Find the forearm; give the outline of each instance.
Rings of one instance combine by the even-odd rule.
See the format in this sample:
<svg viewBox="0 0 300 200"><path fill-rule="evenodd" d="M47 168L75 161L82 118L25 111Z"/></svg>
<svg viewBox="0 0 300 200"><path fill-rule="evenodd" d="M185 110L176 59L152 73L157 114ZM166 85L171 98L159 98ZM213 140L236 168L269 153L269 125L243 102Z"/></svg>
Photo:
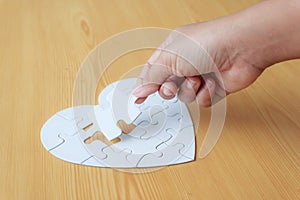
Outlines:
<svg viewBox="0 0 300 200"><path fill-rule="evenodd" d="M234 29L231 40L232 44L237 50L237 54L245 56L245 59L249 59L248 62L254 62L252 64L261 68L265 68L275 63L291 59L300 58L300 0L268 0L260 3L240 12L228 17L228 20L232 20L232 29Z"/></svg>

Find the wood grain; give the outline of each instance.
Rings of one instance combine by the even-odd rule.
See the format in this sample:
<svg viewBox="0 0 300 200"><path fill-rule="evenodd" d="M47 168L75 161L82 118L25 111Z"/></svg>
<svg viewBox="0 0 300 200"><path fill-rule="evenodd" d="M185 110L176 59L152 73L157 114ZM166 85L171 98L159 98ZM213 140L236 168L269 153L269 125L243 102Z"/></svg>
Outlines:
<svg viewBox="0 0 300 200"><path fill-rule="evenodd" d="M224 129L221 138L214 150L207 158L186 164L169 167L150 173L126 173L119 170L84 167L64 162L50 155L42 146L40 139L40 128L47 119L61 109L72 106L72 96L73 86L79 66L91 49L99 43L114 34L133 28L149 26L172 28L184 24L211 19L241 10L257 2L253 0L226 0L130 1L115 0L105 1L64 0L42 1L1 0L0 5L0 65L1 69L0 80L1 85L0 110L1 131L0 152L0 199L300 199L300 92L299 87L300 61L291 61L279 64L266 71L255 84L243 91L228 97L228 111ZM133 66L142 65L152 52L147 50L133 53L113 63L110 70L104 76L105 82L99 82L98 93L107 83L118 79L122 70L126 70ZM197 135L198 145L202 141L209 123L210 109L201 109L201 119Z"/></svg>

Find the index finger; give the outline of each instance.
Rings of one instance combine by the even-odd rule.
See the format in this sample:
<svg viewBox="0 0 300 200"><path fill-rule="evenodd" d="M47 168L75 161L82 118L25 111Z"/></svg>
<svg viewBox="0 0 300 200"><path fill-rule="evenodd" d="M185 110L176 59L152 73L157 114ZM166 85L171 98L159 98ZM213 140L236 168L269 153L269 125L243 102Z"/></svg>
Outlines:
<svg viewBox="0 0 300 200"><path fill-rule="evenodd" d="M161 51L160 50L156 50L156 51L153 55L144 66L144 67L135 85L133 92L134 95L139 98L145 98L151 94L159 90L160 86L172 75L172 71L170 67L168 67L167 62L161 55Z"/></svg>

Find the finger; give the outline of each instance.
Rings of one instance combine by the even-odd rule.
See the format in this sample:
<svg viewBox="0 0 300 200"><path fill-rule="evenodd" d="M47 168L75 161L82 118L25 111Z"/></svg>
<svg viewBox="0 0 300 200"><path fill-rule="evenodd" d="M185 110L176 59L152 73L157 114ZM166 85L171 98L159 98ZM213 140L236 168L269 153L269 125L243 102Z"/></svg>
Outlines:
<svg viewBox="0 0 300 200"><path fill-rule="evenodd" d="M185 79L184 77L180 77L173 75L172 75L163 83L159 90L159 93L161 97L168 100L169 99L171 99L175 97L178 91L178 88L182 83Z"/></svg>
<svg viewBox="0 0 300 200"><path fill-rule="evenodd" d="M185 77L179 77L175 75L171 75L166 81L167 82L174 82L178 88L179 88L181 84L182 84L185 79Z"/></svg>
<svg viewBox="0 0 300 200"><path fill-rule="evenodd" d="M215 83L215 88L214 92L212 105L218 102L224 98L229 94L226 90L225 91L223 80L222 82L222 78L219 74L211 73L207 73L209 74L204 74L200 77L203 77L203 81L209 79L213 79L213 80Z"/></svg>
<svg viewBox="0 0 300 200"><path fill-rule="evenodd" d="M201 81L199 76L193 76L191 77L186 77L185 81L181 84L178 94L178 98L182 101L186 103L189 103L195 100L197 92L198 91L201 84Z"/></svg>
<svg viewBox="0 0 300 200"><path fill-rule="evenodd" d="M216 84L214 80L210 78L209 78L207 79L206 79L204 84L203 87L201 87L196 97L196 103L201 106L206 107L207 107L211 106L213 97L214 97L216 88Z"/></svg>
<svg viewBox="0 0 300 200"><path fill-rule="evenodd" d="M159 93L161 97L168 100L169 99L171 99L175 97L178 89L176 84L175 83L170 81L171 82L166 82L162 84L161 88L159 89Z"/></svg>
<svg viewBox="0 0 300 200"><path fill-rule="evenodd" d="M138 98L135 103L140 104L144 102L147 98L150 95L158 91L164 81L168 79L171 76L169 71L167 71L166 66L161 66L156 64L151 66L148 62L144 67L139 77L138 78L133 90L133 96L134 94Z"/></svg>
<svg viewBox="0 0 300 200"><path fill-rule="evenodd" d="M147 63L144 67L141 74L138 79L137 84L134 90L133 89L133 94L137 97L146 97L151 94L157 91L160 87L172 74L171 70L170 69L167 64L160 64L165 62L162 57L161 59L156 62L158 63L153 64Z"/></svg>
<svg viewBox="0 0 300 200"><path fill-rule="evenodd" d="M140 104L144 102L147 98L148 97L144 98L140 98L136 99L135 104Z"/></svg>
<svg viewBox="0 0 300 200"><path fill-rule="evenodd" d="M147 96L149 96L146 94L150 93L150 94L158 90L159 88L160 83L162 83L164 78L168 76L165 74L160 74L164 76L156 76L154 75L159 75L160 71L159 67L153 67L155 63L161 63L159 62L158 61L161 56L162 52L162 50L168 45L169 45L172 40L173 39L169 36L154 52L151 56L147 61L140 75L137 80L136 84L133 88L133 94L137 96L137 97L144 96L144 101ZM155 76L153 77L161 77L161 79L159 80L154 79L154 83L158 83L156 84L145 84L150 81L148 80L150 75L150 80L153 75ZM148 87L147 91L143 91L143 86L144 86Z"/></svg>

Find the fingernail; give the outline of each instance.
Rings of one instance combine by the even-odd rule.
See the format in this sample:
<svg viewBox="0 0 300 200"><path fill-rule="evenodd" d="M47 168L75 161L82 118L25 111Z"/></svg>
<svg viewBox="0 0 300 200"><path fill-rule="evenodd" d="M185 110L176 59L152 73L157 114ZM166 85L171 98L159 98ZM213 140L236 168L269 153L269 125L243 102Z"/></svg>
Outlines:
<svg viewBox="0 0 300 200"><path fill-rule="evenodd" d="M172 96L173 95L172 91L165 87L163 89L163 93L167 96Z"/></svg>

